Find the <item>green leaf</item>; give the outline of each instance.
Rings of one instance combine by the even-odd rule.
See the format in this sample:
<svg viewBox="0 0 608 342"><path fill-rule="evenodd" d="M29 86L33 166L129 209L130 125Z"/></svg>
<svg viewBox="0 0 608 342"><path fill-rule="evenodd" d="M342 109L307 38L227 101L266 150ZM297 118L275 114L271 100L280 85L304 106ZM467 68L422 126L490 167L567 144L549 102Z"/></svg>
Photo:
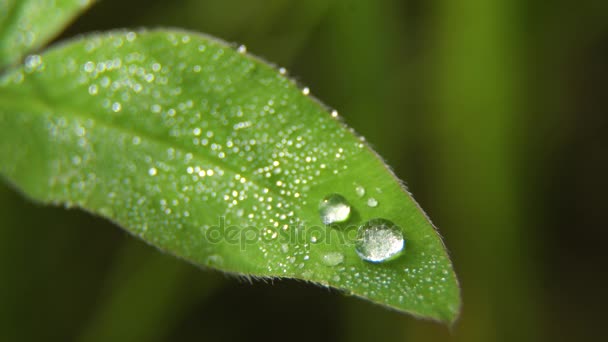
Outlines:
<svg viewBox="0 0 608 342"><path fill-rule="evenodd" d="M57 34L78 14L90 5L93 0L0 0L0 69L17 61L30 51L42 46Z"/></svg>
<svg viewBox="0 0 608 342"><path fill-rule="evenodd" d="M429 220L380 158L330 111L270 65L220 41L194 33L177 31L115 32L76 40L55 48L40 56L30 56L22 68L4 76L0 83L0 173L32 199L83 208L108 218L155 246L194 263L250 277L290 277L327 285L413 315L449 322L455 320L460 304L458 283L441 240ZM373 263L361 259L354 249L357 227L374 218L388 219L399 226L407 241L404 254L389 262ZM348 222L335 226L324 226L318 213L322 198L335 193L344 197L353 208Z"/></svg>

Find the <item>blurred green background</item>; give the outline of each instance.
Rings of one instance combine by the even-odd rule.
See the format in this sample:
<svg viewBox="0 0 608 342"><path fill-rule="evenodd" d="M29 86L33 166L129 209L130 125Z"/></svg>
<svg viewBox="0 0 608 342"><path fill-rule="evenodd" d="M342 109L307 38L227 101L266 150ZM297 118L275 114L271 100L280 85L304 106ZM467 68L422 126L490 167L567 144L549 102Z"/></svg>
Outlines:
<svg viewBox="0 0 608 342"><path fill-rule="evenodd" d="M109 223L79 211L40 207L27 202L7 187L0 187L0 341L229 341L233 340L348 341L539 341L606 340L604 308L608 307L608 199L608 1L418 0L226 0L218 1L102 0L73 24L59 39L82 33L121 27L179 27L201 31L248 46L248 51L284 67L325 103L338 109L348 124L364 135L407 184L442 233L461 281L464 304L461 317L452 330L432 322L417 320L333 291L294 281L248 282L190 266L163 255Z"/></svg>

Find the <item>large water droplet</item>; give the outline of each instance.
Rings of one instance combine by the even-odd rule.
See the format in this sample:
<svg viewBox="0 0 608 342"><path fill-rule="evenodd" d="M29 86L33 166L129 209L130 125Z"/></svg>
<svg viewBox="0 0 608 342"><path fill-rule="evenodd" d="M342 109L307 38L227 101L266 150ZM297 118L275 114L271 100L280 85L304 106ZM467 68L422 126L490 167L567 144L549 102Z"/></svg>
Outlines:
<svg viewBox="0 0 608 342"><path fill-rule="evenodd" d="M342 253L338 252L330 252L324 255L323 256L323 263L329 266L335 266L342 263L344 260L344 256Z"/></svg>
<svg viewBox="0 0 608 342"><path fill-rule="evenodd" d="M342 196L338 194L332 194L325 197L321 202L319 208L319 212L321 219L324 224L329 225L335 223L339 223L347 221L350 216L351 208L349 204L346 199Z"/></svg>
<svg viewBox="0 0 608 342"><path fill-rule="evenodd" d="M377 218L369 221L359 227L357 234L357 238L355 246L357 254L364 260L375 263L383 262L395 259L403 252L405 245L405 241L401 229L392 222L385 219Z"/></svg>

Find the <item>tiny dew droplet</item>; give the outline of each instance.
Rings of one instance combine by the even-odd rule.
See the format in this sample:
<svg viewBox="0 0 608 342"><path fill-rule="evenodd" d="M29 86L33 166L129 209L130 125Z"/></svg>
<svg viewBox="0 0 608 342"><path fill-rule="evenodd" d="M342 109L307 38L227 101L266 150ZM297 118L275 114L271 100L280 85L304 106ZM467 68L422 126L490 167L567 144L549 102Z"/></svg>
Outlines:
<svg viewBox="0 0 608 342"><path fill-rule="evenodd" d="M319 212L322 222L327 225L344 222L348 220L351 212L351 208L349 204L346 199L342 196L338 194L332 194L325 197L321 202L319 206Z"/></svg>
<svg viewBox="0 0 608 342"><path fill-rule="evenodd" d="M364 196L366 192L364 187L359 185L357 185L355 189L355 191L358 197L362 197Z"/></svg>
<svg viewBox="0 0 608 342"><path fill-rule="evenodd" d="M355 247L357 254L364 260L374 263L379 263L395 259L401 255L405 246L405 240L402 232L400 228L392 222L388 220L380 218L376 218L369 221L360 226L357 233L357 237Z"/></svg>
<svg viewBox="0 0 608 342"><path fill-rule="evenodd" d="M205 261L207 266L216 266L218 267L223 265L223 257L219 255L209 255L206 259Z"/></svg>
<svg viewBox="0 0 608 342"><path fill-rule="evenodd" d="M335 266L341 264L344 260L344 256L342 253L338 252L330 252L326 254L324 254L322 259L324 264L328 266Z"/></svg>
<svg viewBox="0 0 608 342"><path fill-rule="evenodd" d="M377 207L379 203L378 202L375 198L369 198L367 202L367 204L368 206L374 208L372 207Z"/></svg>

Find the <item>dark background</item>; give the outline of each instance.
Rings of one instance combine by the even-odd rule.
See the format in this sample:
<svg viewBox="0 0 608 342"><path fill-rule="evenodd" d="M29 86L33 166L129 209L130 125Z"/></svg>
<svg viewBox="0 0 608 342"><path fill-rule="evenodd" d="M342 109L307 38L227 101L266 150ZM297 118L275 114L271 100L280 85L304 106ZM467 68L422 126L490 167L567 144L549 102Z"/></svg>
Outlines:
<svg viewBox="0 0 608 342"><path fill-rule="evenodd" d="M333 291L294 281L248 283L210 270L202 271L161 254L111 224L78 211L35 206L7 188L0 188L0 341L192 341L205 340L472 341L604 341L608 282L608 199L608 1L472 0L309 0L135 1L103 0L75 22L60 39L87 32L126 27L178 27L202 31L232 42L246 44L250 52L285 67L316 96L339 110L347 123L367 138L409 187L443 234L462 285L463 307L461 318L451 331L436 323L415 319Z"/></svg>

